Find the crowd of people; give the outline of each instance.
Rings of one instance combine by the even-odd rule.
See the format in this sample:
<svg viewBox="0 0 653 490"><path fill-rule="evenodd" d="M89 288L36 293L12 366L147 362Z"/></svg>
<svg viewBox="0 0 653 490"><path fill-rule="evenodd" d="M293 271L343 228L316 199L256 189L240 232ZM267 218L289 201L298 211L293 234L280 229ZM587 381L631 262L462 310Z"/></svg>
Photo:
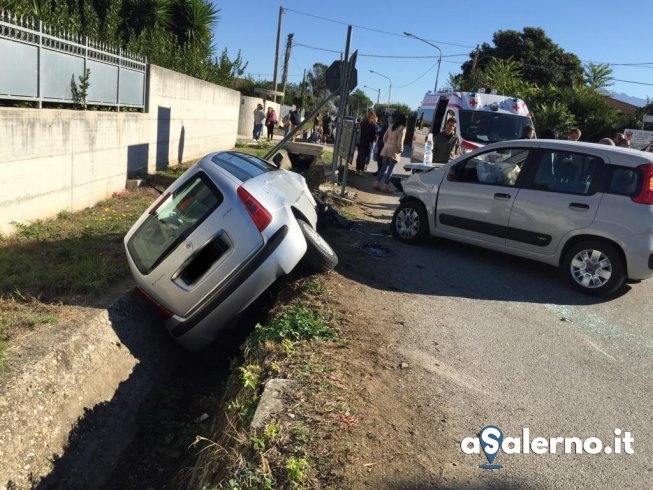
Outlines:
<svg viewBox="0 0 653 490"><path fill-rule="evenodd" d="M356 137L357 154L355 164L355 172L357 176L364 176L371 161L377 162L377 170L372 174L375 178L374 189L384 192L390 192L389 185L392 174L402 154L407 122L406 116L398 111L392 114L384 114L380 119L374 111L369 111L364 118L359 118L356 123ZM263 107L260 103L254 111L254 123L253 136L256 141L261 137L263 124L267 129L267 138L272 141L275 129L280 121L286 135L294 132L292 140L296 139L296 128L302 124L300 108L295 106L279 121L273 108L269 106L267 113L263 113ZM461 155L460 137L456 134L457 122L455 117L450 117L446 121L443 129L433 136L433 163L445 163ZM312 125L302 133L302 140L325 145L333 142L336 122L329 111L316 113L312 121ZM552 128L544 129L540 135L536 135L535 128L530 124L524 126L521 139L557 139L561 136ZM597 143L615 146L630 147L630 141L623 133L619 132L613 136L600 139ZM583 132L575 126L568 131L566 139L573 141L580 141ZM653 152L653 142L644 149Z"/></svg>
<svg viewBox="0 0 653 490"><path fill-rule="evenodd" d="M618 132L612 137L604 137L597 141L597 143L613 146L618 146L627 148L631 148L631 142L622 132ZM548 128L544 130L540 136L541 139L558 139L559 137L558 132L554 129ZM581 129L574 127L568 132L567 139L571 141L579 141L582 135ZM535 136L533 126L525 126L523 138L534 138ZM647 151L653 151L653 144L649 144L645 149ZM530 136L526 136L527 130L526 128L530 128L532 131Z"/></svg>

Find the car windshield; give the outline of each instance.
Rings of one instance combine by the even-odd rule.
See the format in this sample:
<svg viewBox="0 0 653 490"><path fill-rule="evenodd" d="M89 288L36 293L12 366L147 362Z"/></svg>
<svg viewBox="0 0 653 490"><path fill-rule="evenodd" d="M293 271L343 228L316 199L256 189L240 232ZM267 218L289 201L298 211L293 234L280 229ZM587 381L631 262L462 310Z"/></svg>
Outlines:
<svg viewBox="0 0 653 490"><path fill-rule="evenodd" d="M164 195L157 204L149 213L147 218L129 240L127 246L131 256L140 272L147 275L198 226L223 202L223 195L206 175L200 172L171 194Z"/></svg>
<svg viewBox="0 0 653 490"><path fill-rule="evenodd" d="M507 140L520 139L524 126L532 124L531 120L525 116L486 111L481 111L461 110L459 113L459 124L461 136L468 141L484 144L492 143Z"/></svg>
<svg viewBox="0 0 653 490"><path fill-rule="evenodd" d="M234 152L224 152L214 155L211 161L241 181L246 181L261 174L275 170L278 170L278 168L259 158L244 153Z"/></svg>

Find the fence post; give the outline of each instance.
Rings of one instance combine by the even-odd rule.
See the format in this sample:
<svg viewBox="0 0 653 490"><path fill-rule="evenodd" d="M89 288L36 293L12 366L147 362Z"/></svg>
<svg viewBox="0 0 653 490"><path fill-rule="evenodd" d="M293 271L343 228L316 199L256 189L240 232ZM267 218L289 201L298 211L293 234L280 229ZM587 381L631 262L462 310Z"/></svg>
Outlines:
<svg viewBox="0 0 653 490"><path fill-rule="evenodd" d="M118 62L117 83L117 92L116 90L117 98L116 102L117 104L117 112L120 112L120 78L122 66L122 49L123 48L119 47L118 52Z"/></svg>
<svg viewBox="0 0 653 490"><path fill-rule="evenodd" d="M41 78L42 68L41 64L42 60L42 46L43 42L42 21L39 19L37 19L38 33L37 60L37 90L38 108L41 109L42 107L42 76Z"/></svg>

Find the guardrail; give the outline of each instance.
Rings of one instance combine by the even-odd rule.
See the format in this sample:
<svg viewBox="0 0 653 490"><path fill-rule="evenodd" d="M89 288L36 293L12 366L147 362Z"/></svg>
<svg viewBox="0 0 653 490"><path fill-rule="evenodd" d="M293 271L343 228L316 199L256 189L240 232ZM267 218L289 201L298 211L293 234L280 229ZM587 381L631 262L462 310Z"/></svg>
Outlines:
<svg viewBox="0 0 653 490"><path fill-rule="evenodd" d="M112 106L118 110L122 107L144 109L146 100L147 72L147 59L143 56L135 55L118 48L95 42L87 38L52 27L30 17L13 15L7 9L0 11L0 58L3 66L0 70L0 99L37 102L40 109L44 103L55 103L72 104L76 102L73 97L72 84L80 84L79 77L89 73L86 105Z"/></svg>

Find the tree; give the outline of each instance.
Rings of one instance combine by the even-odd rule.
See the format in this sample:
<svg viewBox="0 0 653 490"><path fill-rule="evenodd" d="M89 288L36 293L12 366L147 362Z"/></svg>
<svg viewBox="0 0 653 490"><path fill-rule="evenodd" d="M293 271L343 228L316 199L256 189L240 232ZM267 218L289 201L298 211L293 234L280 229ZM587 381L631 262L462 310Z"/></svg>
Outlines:
<svg viewBox="0 0 653 490"><path fill-rule="evenodd" d="M212 50L212 27L218 21L218 11L210 1L206 0L174 0L172 8L172 17L174 21L170 27L177 37L179 45L186 47L197 52L210 54Z"/></svg>
<svg viewBox="0 0 653 490"><path fill-rule="evenodd" d="M493 36L493 46L485 42L477 51L470 53L470 59L462 65L462 75L464 80L473 81L475 71L487 67L493 59L512 60L521 65L523 81L541 88L552 85L558 87L569 87L582 81L582 64L576 55L566 52L545 35L544 29L532 27L525 27L522 32L511 30L497 31Z"/></svg>
<svg viewBox="0 0 653 490"><path fill-rule="evenodd" d="M544 129L549 129L556 130L561 134L567 134L570 129L579 125L578 124L575 117L563 99L564 95L559 90L554 87L550 87L534 92L528 100L528 105L532 115L538 134L541 134Z"/></svg>
<svg viewBox="0 0 653 490"><path fill-rule="evenodd" d="M504 60L492 59L485 68L479 71L477 86L496 89L497 93L507 95L524 98L530 93L534 87L530 84L524 81L520 64L512 59Z"/></svg>
<svg viewBox="0 0 653 490"><path fill-rule="evenodd" d="M321 63L315 63L310 71L308 71L306 75L306 80L311 90L311 92L317 100L322 100L329 93L326 84L326 73L328 66Z"/></svg>
<svg viewBox="0 0 653 490"><path fill-rule="evenodd" d="M364 116L367 112L373 106L373 102L361 89L357 89L349 95L348 100L348 107L350 110L346 111L347 114L351 114L355 116Z"/></svg>
<svg viewBox="0 0 653 490"><path fill-rule="evenodd" d="M215 59L213 64L214 72L212 79L216 83L224 85L231 83L235 79L242 77L247 67L248 63L243 61L240 49L237 55L232 61L229 57L226 47L222 52L219 58Z"/></svg>
<svg viewBox="0 0 653 490"><path fill-rule="evenodd" d="M603 93L607 92L605 88L614 84L613 83L614 77L612 76L613 70L608 64L597 64L590 62L583 65L584 73L584 81L587 86L593 89Z"/></svg>
<svg viewBox="0 0 653 490"><path fill-rule="evenodd" d="M563 90L563 99L566 100L567 105L576 118L577 124L582 130L583 134L582 139L586 141L597 141L604 137L613 135L616 130L622 126L622 118L617 110L607 104L604 95L589 87L579 84L573 87Z"/></svg>

